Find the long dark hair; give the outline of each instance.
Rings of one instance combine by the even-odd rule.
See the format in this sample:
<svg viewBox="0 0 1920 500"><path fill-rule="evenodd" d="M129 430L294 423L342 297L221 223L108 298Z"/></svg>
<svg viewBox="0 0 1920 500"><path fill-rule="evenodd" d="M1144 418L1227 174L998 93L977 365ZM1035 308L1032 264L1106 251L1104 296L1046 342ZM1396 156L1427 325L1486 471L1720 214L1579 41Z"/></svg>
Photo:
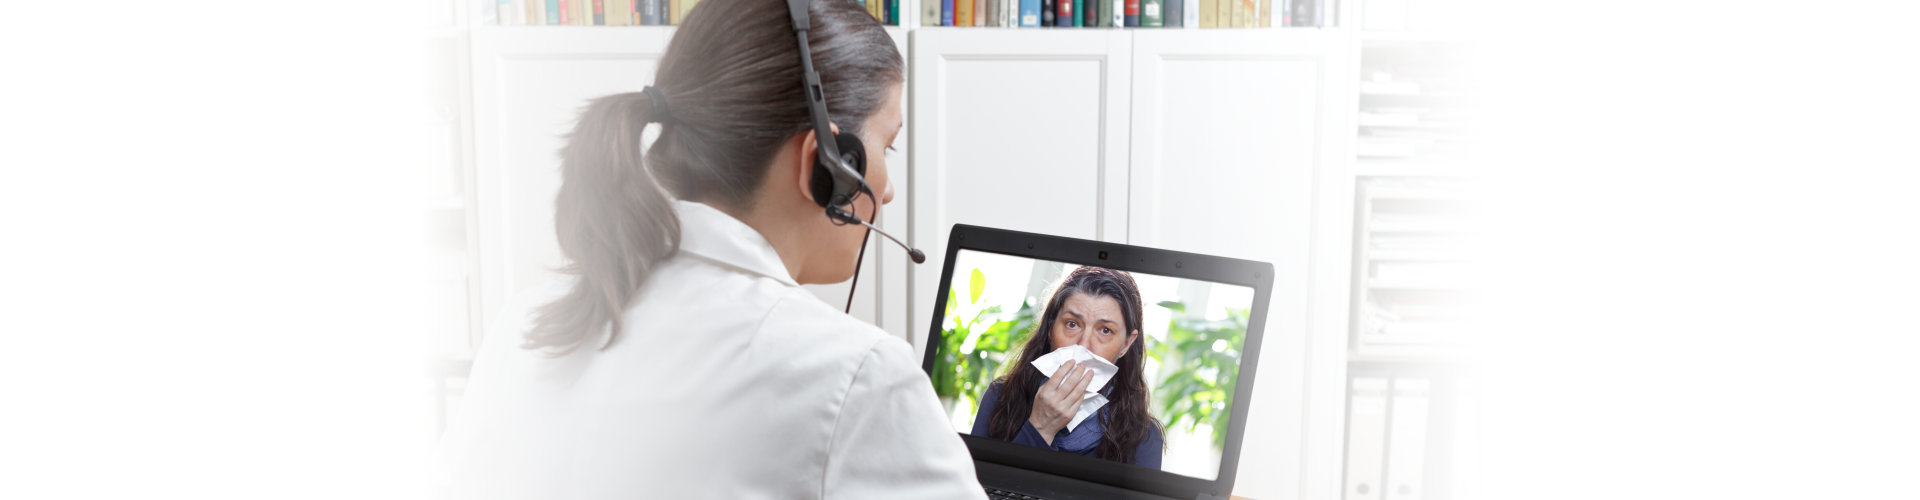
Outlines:
<svg viewBox="0 0 1920 500"><path fill-rule="evenodd" d="M688 199L746 211L780 145L810 128L796 39L787 5L783 0L704 0L691 11L668 45L652 86L663 92L671 123L664 125L655 143L641 154L641 133L657 112L645 92L630 92L601 97L588 102L560 153L562 182L556 201L555 222L560 248L569 262L560 272L577 277L569 293L537 310L533 328L524 334L523 348L568 352L605 326L616 339L621 331L621 314L658 266L678 251L681 230L671 199ZM855 2L828 0L810 1L809 48L825 89L830 118L843 133L861 134L865 120L881 107L890 88L904 81L904 61L881 25Z"/></svg>
<svg viewBox="0 0 1920 500"><path fill-rule="evenodd" d="M1137 284L1128 272L1085 266L1072 270L1057 286L1033 332L1028 336L1017 363L1008 364L1008 372L995 380L994 384L999 388L999 401L989 417L989 437L1010 441L1027 421L1032 410L1033 398L1049 374L1043 374L1031 367L1032 361L1052 351L1051 331L1064 302L1075 293L1114 298L1120 305L1128 336L1143 330L1143 305ZM1146 385L1143 364L1145 339L1143 335L1116 361L1119 371L1109 382L1108 406L1100 421L1105 431L1094 453L1098 458L1127 463L1133 462L1137 448L1159 427L1159 422L1148 413L1149 390Z"/></svg>

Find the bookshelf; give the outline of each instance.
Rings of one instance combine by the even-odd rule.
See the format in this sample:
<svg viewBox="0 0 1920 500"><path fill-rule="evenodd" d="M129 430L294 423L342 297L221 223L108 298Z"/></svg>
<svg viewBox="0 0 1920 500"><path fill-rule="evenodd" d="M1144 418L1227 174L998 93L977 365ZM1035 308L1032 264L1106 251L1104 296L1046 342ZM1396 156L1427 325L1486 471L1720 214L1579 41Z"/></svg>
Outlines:
<svg viewBox="0 0 1920 500"><path fill-rule="evenodd" d="M1477 143L1472 114L1477 98L1470 68L1476 41L1459 12L1468 0L1348 0L1343 21L1356 27L1355 148L1351 170L1339 179L1349 197L1341 201L1348 209L1328 222L1349 228L1351 265L1347 310L1345 459L1338 499L1358 500L1471 498L1473 479L1458 466L1471 448L1475 386L1470 362L1475 354L1475 265L1480 171L1472 154Z"/></svg>

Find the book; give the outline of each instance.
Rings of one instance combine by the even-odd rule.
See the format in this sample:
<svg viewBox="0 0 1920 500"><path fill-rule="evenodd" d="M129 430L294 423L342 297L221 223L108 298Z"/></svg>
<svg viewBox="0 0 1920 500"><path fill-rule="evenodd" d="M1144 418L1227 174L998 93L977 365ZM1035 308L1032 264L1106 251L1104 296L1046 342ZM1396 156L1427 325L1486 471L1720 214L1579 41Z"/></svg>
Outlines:
<svg viewBox="0 0 1920 500"><path fill-rule="evenodd" d="M1059 0L1055 2L1057 10L1055 18L1057 27L1071 27L1075 25L1074 0Z"/></svg>
<svg viewBox="0 0 1920 500"><path fill-rule="evenodd" d="M1108 0L1095 0L1089 9L1093 17L1089 25L1095 27L1111 27L1110 19L1112 12L1112 2Z"/></svg>
<svg viewBox="0 0 1920 500"><path fill-rule="evenodd" d="M954 26L964 27L972 25L972 18L973 0L955 0L954 19Z"/></svg>
<svg viewBox="0 0 1920 500"><path fill-rule="evenodd" d="M1258 26L1257 16L1259 11L1255 0L1240 0L1242 4L1242 8L1244 12L1241 27L1245 28L1249 28Z"/></svg>
<svg viewBox="0 0 1920 500"><path fill-rule="evenodd" d="M638 9L640 13L640 24L650 26L663 24L660 18L660 14L659 3L663 0L641 0L641 7Z"/></svg>
<svg viewBox="0 0 1920 500"><path fill-rule="evenodd" d="M1420 500L1424 495L1423 481L1428 428L1428 420L1431 382L1423 379L1396 378L1393 383L1391 410L1388 425L1388 450L1385 455L1386 471L1386 482L1383 489L1394 492L1393 498L1397 500Z"/></svg>
<svg viewBox="0 0 1920 500"><path fill-rule="evenodd" d="M1073 17L1073 27L1085 27L1087 0L1074 0L1072 9Z"/></svg>
<svg viewBox="0 0 1920 500"><path fill-rule="evenodd" d="M899 0L886 0L887 10L887 18L885 24L892 26L898 26L902 24L900 14L900 4Z"/></svg>
<svg viewBox="0 0 1920 500"><path fill-rule="evenodd" d="M1162 9L1164 5L1164 0L1141 0L1140 5L1139 26L1145 28L1154 28L1163 27Z"/></svg>
<svg viewBox="0 0 1920 500"><path fill-rule="evenodd" d="M606 25L604 17L604 7L603 0L592 0L591 10L592 10L592 25L602 26Z"/></svg>
<svg viewBox="0 0 1920 500"><path fill-rule="evenodd" d="M668 4L667 13L667 23L671 25L680 25L683 21L682 16L683 12L682 7L683 0L667 0Z"/></svg>
<svg viewBox="0 0 1920 500"><path fill-rule="evenodd" d="M941 0L940 4L942 9L940 26L957 26L956 16L957 14L956 10L957 8L955 0ZM925 1L932 1L930 0L922 0Z"/></svg>
<svg viewBox="0 0 1920 500"><path fill-rule="evenodd" d="M1258 0L1259 11L1258 18L1258 27L1272 27L1272 4L1274 0Z"/></svg>
<svg viewBox="0 0 1920 500"><path fill-rule="evenodd" d="M1215 20L1217 5L1218 2L1214 0L1199 0L1198 3L1200 8L1199 17L1199 27L1205 29L1216 28Z"/></svg>
<svg viewBox="0 0 1920 500"><path fill-rule="evenodd" d="M1124 4L1123 27L1140 27L1140 13L1141 5L1140 0L1125 0Z"/></svg>
<svg viewBox="0 0 1920 500"><path fill-rule="evenodd" d="M1057 13L1056 6L1056 0L1040 0L1041 5L1040 18L1040 26L1045 27L1050 27L1055 26L1055 17Z"/></svg>
<svg viewBox="0 0 1920 500"><path fill-rule="evenodd" d="M984 0L973 0L973 21L972 26L981 27L986 26L986 14L985 9L986 5Z"/></svg>
<svg viewBox="0 0 1920 500"><path fill-rule="evenodd" d="M1225 0L1229 5L1229 26L1235 28L1243 27L1246 14L1242 0Z"/></svg>
<svg viewBox="0 0 1920 500"><path fill-rule="evenodd" d="M545 7L542 24L549 25L559 25L561 20L559 4L559 0L545 0Z"/></svg>
<svg viewBox="0 0 1920 500"><path fill-rule="evenodd" d="M1215 22L1217 28L1232 28L1231 20L1232 4L1233 0L1213 0L1216 5L1216 17Z"/></svg>
<svg viewBox="0 0 1920 500"><path fill-rule="evenodd" d="M997 20L997 14L998 2L994 0L986 0L983 6L985 13L985 22L981 25L990 27L994 25L993 23Z"/></svg>
<svg viewBox="0 0 1920 500"><path fill-rule="evenodd" d="M1180 27L1184 24L1184 0L1163 0L1163 8L1162 15L1163 27L1175 28Z"/></svg>
<svg viewBox="0 0 1920 500"><path fill-rule="evenodd" d="M919 4L922 9L921 26L937 26L950 25L950 22L945 22L942 15L943 9L950 8L950 0L944 2L929 0L922 0Z"/></svg>
<svg viewBox="0 0 1920 500"><path fill-rule="evenodd" d="M1040 26L1040 0L1019 0L1019 27L1036 27Z"/></svg>
<svg viewBox="0 0 1920 500"><path fill-rule="evenodd" d="M1107 3L1109 14L1107 17L1105 26L1110 27L1124 27L1124 7L1127 0L1112 0Z"/></svg>
<svg viewBox="0 0 1920 500"><path fill-rule="evenodd" d="M1181 27L1189 29L1198 29L1200 16L1199 12L1201 0L1183 0L1182 22Z"/></svg>
<svg viewBox="0 0 1920 500"><path fill-rule="evenodd" d="M1346 448L1346 461L1343 496L1346 500L1382 500L1386 497L1382 483L1385 475L1388 429L1389 379L1364 377L1351 379L1348 401Z"/></svg>

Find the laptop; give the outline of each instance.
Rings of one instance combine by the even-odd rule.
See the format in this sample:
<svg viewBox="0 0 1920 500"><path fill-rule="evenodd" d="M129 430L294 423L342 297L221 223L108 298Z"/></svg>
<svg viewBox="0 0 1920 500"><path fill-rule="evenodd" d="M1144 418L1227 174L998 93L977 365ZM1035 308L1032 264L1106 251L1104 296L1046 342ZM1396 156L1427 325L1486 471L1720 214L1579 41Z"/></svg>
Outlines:
<svg viewBox="0 0 1920 500"><path fill-rule="evenodd" d="M923 363L952 425L971 451L979 478L991 498L1212 500L1228 498L1233 487L1274 272L1268 263L958 224L951 232ZM1069 358L1084 367L1104 366L1104 375L1083 375L1087 388L1063 387L1051 379Z"/></svg>

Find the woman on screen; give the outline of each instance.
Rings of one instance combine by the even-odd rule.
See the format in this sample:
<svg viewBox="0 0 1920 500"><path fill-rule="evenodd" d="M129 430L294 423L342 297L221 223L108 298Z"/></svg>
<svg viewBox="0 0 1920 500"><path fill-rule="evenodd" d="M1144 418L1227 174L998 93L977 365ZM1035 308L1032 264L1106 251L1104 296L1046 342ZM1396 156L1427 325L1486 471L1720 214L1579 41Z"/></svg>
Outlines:
<svg viewBox="0 0 1920 500"><path fill-rule="evenodd" d="M994 381L983 397L971 431L973 435L1159 469L1163 445L1159 422L1147 412L1149 396L1143 371L1142 300L1136 283L1129 273L1085 265L1070 272L1054 290L1035 329L1019 353L1018 362L1009 364L1009 372ZM1031 363L1043 355L1077 344L1119 367L1105 387L1096 389L1110 401L1070 431L1066 427L1079 409L1081 396L1090 380L1085 369L1069 361L1053 374L1040 373ZM1065 383L1046 383L1062 376Z"/></svg>

